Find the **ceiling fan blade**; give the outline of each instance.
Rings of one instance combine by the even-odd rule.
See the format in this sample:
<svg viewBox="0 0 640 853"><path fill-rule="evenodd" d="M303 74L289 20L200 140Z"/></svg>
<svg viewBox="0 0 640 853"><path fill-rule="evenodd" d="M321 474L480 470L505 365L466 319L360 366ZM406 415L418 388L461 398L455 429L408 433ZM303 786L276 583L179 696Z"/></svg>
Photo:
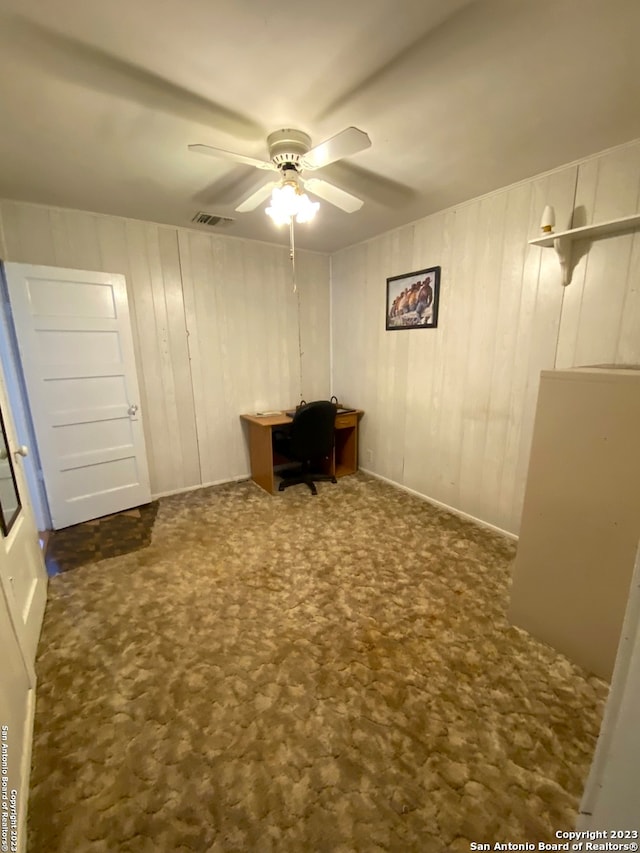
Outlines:
<svg viewBox="0 0 640 853"><path fill-rule="evenodd" d="M228 171L224 170L223 174L217 177L192 196L193 200L204 206L203 208L226 206L232 209L243 200L247 198L267 181L275 180L275 175L261 170L247 168L238 164Z"/></svg>
<svg viewBox="0 0 640 853"><path fill-rule="evenodd" d="M366 133L354 127L349 127L307 152L302 158L301 165L303 169L319 169L335 161L362 151L371 146L371 141Z"/></svg>
<svg viewBox="0 0 640 853"><path fill-rule="evenodd" d="M203 144L189 144L188 149L193 152L224 159L227 159L257 168L272 171L278 171L277 167L271 162L250 157L234 152L227 151Z"/></svg>
<svg viewBox="0 0 640 853"><path fill-rule="evenodd" d="M319 179L311 179L303 181L305 189L346 212L350 213L359 210L363 204L363 200L345 191L326 181Z"/></svg>
<svg viewBox="0 0 640 853"><path fill-rule="evenodd" d="M269 181L252 194L234 209L238 212L249 212L255 209L265 200L269 197L273 189L281 183L278 181Z"/></svg>
<svg viewBox="0 0 640 853"><path fill-rule="evenodd" d="M388 208L399 208L403 207L415 199L415 192L411 187L392 180L386 177L361 168L347 161L332 164L322 171L322 177L332 183L336 184L345 190L361 198L366 202L370 201Z"/></svg>

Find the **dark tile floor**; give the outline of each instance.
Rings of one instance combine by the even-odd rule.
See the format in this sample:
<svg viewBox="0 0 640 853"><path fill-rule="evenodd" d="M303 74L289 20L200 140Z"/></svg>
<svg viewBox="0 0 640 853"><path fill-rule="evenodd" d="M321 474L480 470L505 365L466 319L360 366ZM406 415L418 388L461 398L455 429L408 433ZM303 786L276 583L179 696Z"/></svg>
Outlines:
<svg viewBox="0 0 640 853"><path fill-rule="evenodd" d="M158 510L158 501L154 501L149 504L79 524L51 533L47 543L45 560L49 576L68 571L87 563L132 552L150 544L153 527Z"/></svg>

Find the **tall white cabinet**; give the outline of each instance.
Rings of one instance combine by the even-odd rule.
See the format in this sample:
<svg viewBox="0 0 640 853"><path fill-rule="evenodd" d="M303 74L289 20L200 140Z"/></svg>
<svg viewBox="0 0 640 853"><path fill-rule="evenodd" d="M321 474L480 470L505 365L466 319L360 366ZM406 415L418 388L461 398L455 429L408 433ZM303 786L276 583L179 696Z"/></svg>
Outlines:
<svg viewBox="0 0 640 853"><path fill-rule="evenodd" d="M592 367L542 372L518 549L514 567L509 615L510 621L565 654L568 658L606 680L611 680L640 534L640 369Z"/></svg>

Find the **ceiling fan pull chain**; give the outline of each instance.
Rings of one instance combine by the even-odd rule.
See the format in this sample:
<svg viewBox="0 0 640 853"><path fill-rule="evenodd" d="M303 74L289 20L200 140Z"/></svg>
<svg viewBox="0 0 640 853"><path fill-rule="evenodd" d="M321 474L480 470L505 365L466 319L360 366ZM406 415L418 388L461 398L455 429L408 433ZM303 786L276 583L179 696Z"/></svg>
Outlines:
<svg viewBox="0 0 640 853"><path fill-rule="evenodd" d="M303 353L302 348L301 323L301 317L300 294L297 288L295 268L295 253L294 230L294 217L290 216L290 257L292 265L292 271L293 291L296 296L298 335L299 367L300 399L302 401L303 391L302 362Z"/></svg>
<svg viewBox="0 0 640 853"><path fill-rule="evenodd" d="M294 231L294 218L292 215L290 218L290 258L292 265L292 274L293 292L296 293L297 291L297 287L295 269L295 254Z"/></svg>

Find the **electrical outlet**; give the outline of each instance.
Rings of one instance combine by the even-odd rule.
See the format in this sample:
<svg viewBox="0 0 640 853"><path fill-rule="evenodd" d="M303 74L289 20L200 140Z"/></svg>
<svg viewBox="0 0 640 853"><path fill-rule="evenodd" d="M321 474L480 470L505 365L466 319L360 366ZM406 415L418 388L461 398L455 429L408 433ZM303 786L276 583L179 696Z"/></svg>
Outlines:
<svg viewBox="0 0 640 853"><path fill-rule="evenodd" d="M373 450L368 448L365 452L366 459L366 463L370 466L373 462Z"/></svg>

